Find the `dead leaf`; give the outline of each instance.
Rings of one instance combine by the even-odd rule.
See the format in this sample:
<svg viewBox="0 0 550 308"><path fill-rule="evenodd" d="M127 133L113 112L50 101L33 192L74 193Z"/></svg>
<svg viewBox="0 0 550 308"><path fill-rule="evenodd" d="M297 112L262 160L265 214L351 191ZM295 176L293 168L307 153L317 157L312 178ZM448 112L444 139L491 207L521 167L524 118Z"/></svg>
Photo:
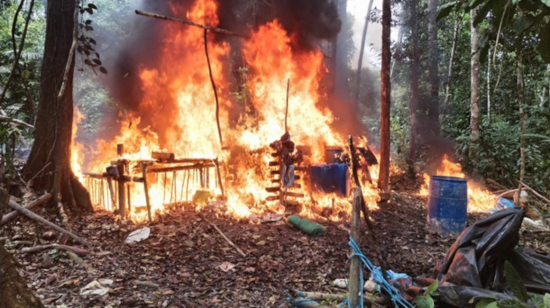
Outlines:
<svg viewBox="0 0 550 308"><path fill-rule="evenodd" d="M235 267L235 265L229 262L225 261L218 267L222 270L222 271L227 272L230 270L234 269Z"/></svg>

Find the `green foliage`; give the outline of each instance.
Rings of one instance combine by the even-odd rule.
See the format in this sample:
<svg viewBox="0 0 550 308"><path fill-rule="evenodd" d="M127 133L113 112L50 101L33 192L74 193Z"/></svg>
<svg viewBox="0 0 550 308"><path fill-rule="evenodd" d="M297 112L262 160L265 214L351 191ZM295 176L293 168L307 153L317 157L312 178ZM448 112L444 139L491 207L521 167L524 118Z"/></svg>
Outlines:
<svg viewBox="0 0 550 308"><path fill-rule="evenodd" d="M508 283L514 295L518 298L523 302L527 302L529 298L527 294L527 291L519 273L515 269L507 260L504 266L504 271L507 283Z"/></svg>
<svg viewBox="0 0 550 308"><path fill-rule="evenodd" d="M413 304L418 308L434 308L435 304L434 300L432 296L436 291L438 287L438 280L435 280L427 289L422 296L418 296L414 301Z"/></svg>
<svg viewBox="0 0 550 308"><path fill-rule="evenodd" d="M536 294L528 295L525 285L519 274L513 266L507 261L504 263L504 271L506 280L516 299L497 300L496 298L482 299L476 304L475 308L527 308L525 307L534 308L550 308L550 294L546 294L543 296Z"/></svg>
<svg viewBox="0 0 550 308"><path fill-rule="evenodd" d="M476 304L475 308L498 308L497 303L495 299L482 299Z"/></svg>
<svg viewBox="0 0 550 308"><path fill-rule="evenodd" d="M490 28L483 34L481 50L483 55L488 46L488 42L497 42L509 50L514 50L521 42L523 37L529 37L529 42L532 46L535 42L538 51L543 60L550 64L550 27L550 10L548 10L549 0L532 0L528 1L514 0L510 1L506 0L478 0L474 1L460 1L452 2L440 10L439 18L445 18L455 9L459 11L469 12L476 9L477 15L474 24L477 25L483 22L489 22ZM508 36L506 33L510 31L515 31L516 36ZM504 33L504 37L500 36Z"/></svg>
<svg viewBox="0 0 550 308"><path fill-rule="evenodd" d="M107 74L107 69L102 65L102 61L100 59L100 55L94 48L97 43L96 40L89 35L94 29L92 26L92 21L87 14L92 15L97 8L96 4L90 3L86 5L84 0L81 4L76 7L80 9L80 14L78 24L77 46L76 49L83 59L83 64L89 66L95 74L97 68L102 74Z"/></svg>
<svg viewBox="0 0 550 308"><path fill-rule="evenodd" d="M24 47L21 54L18 65L15 71L5 97L0 106L9 116L32 123L34 120L34 116L38 99L40 71L44 44L45 21L42 3L38 0L35 4L28 28ZM17 7L13 1L12 3L0 7L0 91L5 85L14 65L15 54L12 42L12 25ZM16 47L19 47L27 13L25 6L20 13L15 26L15 38Z"/></svg>

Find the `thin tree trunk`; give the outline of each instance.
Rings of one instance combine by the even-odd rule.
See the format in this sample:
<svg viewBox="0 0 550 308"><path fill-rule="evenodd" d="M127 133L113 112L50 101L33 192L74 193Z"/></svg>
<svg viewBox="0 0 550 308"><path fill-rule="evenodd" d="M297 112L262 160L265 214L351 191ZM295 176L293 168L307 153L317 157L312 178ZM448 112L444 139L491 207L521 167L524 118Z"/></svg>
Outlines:
<svg viewBox="0 0 550 308"><path fill-rule="evenodd" d="M358 63L356 80L355 95L355 101L356 105L359 105L359 95L360 85L362 66L363 61L364 49L366 41L367 34L369 22L369 17L372 7L374 0L370 0L365 20L365 24L364 26L361 44L359 55Z"/></svg>
<svg viewBox="0 0 550 308"><path fill-rule="evenodd" d="M391 63L390 41L391 25L391 5L390 0L383 0L382 11L382 46L381 81L381 112L380 135L381 142L380 149L380 166L378 183L378 187L387 193L389 186L389 171L390 149L390 117L391 95L390 65Z"/></svg>
<svg viewBox="0 0 550 308"><path fill-rule="evenodd" d="M520 170L518 191L516 197L516 204L519 204L520 196L521 196L522 184L524 182L525 166L525 152L524 148L525 144L524 136L526 127L525 126L527 115L524 110L524 87L523 70L522 57L521 38L520 41L520 46L517 51L518 56L517 63L517 81L518 101L519 105L520 125Z"/></svg>
<svg viewBox="0 0 550 308"><path fill-rule="evenodd" d="M454 60L456 49L458 38L459 28L460 30L461 19L460 15L457 14L457 16L455 22L454 30L453 35L453 40L452 44L450 57L448 66L447 79L446 77L447 82L445 92L444 104L443 105L444 107L447 106L450 98L451 84L453 69Z"/></svg>
<svg viewBox="0 0 550 308"><path fill-rule="evenodd" d="M65 1L48 1L46 10L47 22L44 55L41 72L40 95L39 104L35 128L35 140L27 163L23 172L28 179L34 178L33 187L38 190L43 189L50 191L54 197L49 203L53 208L61 201L68 205L73 212L87 212L92 210L89 194L74 175L70 165L72 134L73 108L73 84L74 58L69 60L73 62L68 74L66 89L63 96L58 99L58 94L63 80L64 68L68 59L73 38L73 30L76 25L73 18L76 2L72 0Z"/></svg>
<svg viewBox="0 0 550 308"><path fill-rule="evenodd" d="M418 0L410 0L410 22L412 42L412 51L411 74L411 89L410 118L411 125L410 129L409 152L408 167L410 176L414 178L416 174L414 168L414 164L416 160L416 146L417 124L418 90L419 92L418 77L419 64L418 41L417 10Z"/></svg>
<svg viewBox="0 0 550 308"><path fill-rule="evenodd" d="M491 114L491 62L490 51L488 51L487 62L487 72L486 76L487 92L487 119L490 120Z"/></svg>
<svg viewBox="0 0 550 308"><path fill-rule="evenodd" d="M471 14L471 54L472 52L471 61L471 97L470 106L471 110L470 127L470 144L469 155L470 159L476 159L476 152L479 142L480 134L479 115L480 111L479 102L479 91L480 87L479 72L479 64L480 60L479 49L479 35L477 27L475 27L473 22L475 17L475 13L472 9Z"/></svg>
<svg viewBox="0 0 550 308"><path fill-rule="evenodd" d="M336 39L335 54L335 63L336 67L335 74L335 92L339 95L347 97L350 95L349 88L348 79L349 73L349 69L347 61L346 48L346 39L342 33L339 33ZM342 22L343 28L347 21L347 0L338 0L337 4L339 16Z"/></svg>
<svg viewBox="0 0 550 308"><path fill-rule="evenodd" d="M429 69L430 93L430 101L428 107L428 123L431 134L435 137L439 135L439 78L438 65L439 61L438 48L438 29L437 25L438 5L438 0L429 0L428 7L429 13L428 34L429 56L430 60Z"/></svg>
<svg viewBox="0 0 550 308"><path fill-rule="evenodd" d="M400 27L398 31L398 37L395 46L396 49L400 49L402 44L404 33L404 28L402 27ZM390 80L393 76L394 68L396 63L395 59L393 59L391 63L390 76Z"/></svg>
<svg viewBox="0 0 550 308"><path fill-rule="evenodd" d="M0 95L0 104L4 99L6 94L14 75L19 62L24 45L27 33L28 26L30 21L34 4L34 0L31 0L28 13L23 32L20 45L15 56L13 67L8 78L1 94ZM15 50L15 40L13 37L13 45ZM17 14L14 21L14 25L16 24ZM22 1L21 4L22 5L24 1Z"/></svg>

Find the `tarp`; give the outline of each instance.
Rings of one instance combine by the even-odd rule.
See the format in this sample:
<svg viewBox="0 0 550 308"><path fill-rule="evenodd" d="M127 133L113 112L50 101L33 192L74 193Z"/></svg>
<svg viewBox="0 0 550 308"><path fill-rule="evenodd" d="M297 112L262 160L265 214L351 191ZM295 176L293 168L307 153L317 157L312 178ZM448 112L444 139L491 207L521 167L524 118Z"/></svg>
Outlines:
<svg viewBox="0 0 550 308"><path fill-rule="evenodd" d="M434 272L423 277L394 280L393 285L410 301L422 293L422 288L426 287L436 279L440 281L438 291L441 296L440 301L459 307L463 307L472 304L471 299L491 298L504 299L512 298L509 288L504 278L504 261L510 262L519 273L529 291L536 293L543 293L550 292L550 256L540 254L529 249L515 248L519 241L519 232L524 216L524 209L517 207L507 209L497 212L486 218L478 221L464 230L449 250L444 259L436 265Z"/></svg>

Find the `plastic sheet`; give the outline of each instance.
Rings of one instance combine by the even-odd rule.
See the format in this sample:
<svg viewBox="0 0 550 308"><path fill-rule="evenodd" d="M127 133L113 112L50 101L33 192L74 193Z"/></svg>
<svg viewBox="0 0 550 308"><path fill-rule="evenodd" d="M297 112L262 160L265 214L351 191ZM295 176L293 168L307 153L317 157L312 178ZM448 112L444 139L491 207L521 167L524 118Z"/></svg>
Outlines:
<svg viewBox="0 0 550 308"><path fill-rule="evenodd" d="M422 277L394 280L393 284L409 301L422 293L422 288L428 286L437 278L440 282L439 292L441 301L456 307L464 307L472 304L471 300L486 298L509 299L509 287L505 281L503 268L505 261L510 262L519 273L529 291L535 293L543 293L550 292L550 256L540 254L531 250L519 248L515 248L519 241L519 233L524 215L524 209L516 207L502 210L484 219L478 221L463 231L460 236L451 247L443 260L436 265L434 272L426 277Z"/></svg>

